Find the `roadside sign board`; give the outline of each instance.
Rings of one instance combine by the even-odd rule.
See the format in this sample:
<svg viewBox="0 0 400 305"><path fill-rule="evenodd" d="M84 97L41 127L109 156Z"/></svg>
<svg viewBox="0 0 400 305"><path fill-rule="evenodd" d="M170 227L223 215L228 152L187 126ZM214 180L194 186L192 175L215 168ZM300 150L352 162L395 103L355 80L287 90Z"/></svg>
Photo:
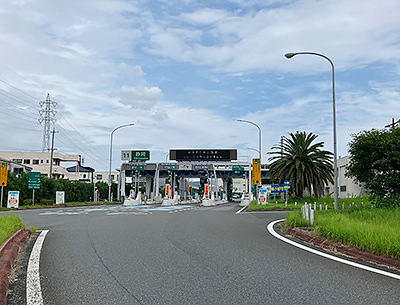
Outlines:
<svg viewBox="0 0 400 305"><path fill-rule="evenodd" d="M65 192L63 191L56 191L56 204L64 204L65 202Z"/></svg>
<svg viewBox="0 0 400 305"><path fill-rule="evenodd" d="M19 191L9 191L8 193L7 208L18 208L19 206Z"/></svg>
<svg viewBox="0 0 400 305"><path fill-rule="evenodd" d="M261 165L260 158L254 158L252 161L252 184L255 185L260 185L261 183Z"/></svg>
<svg viewBox="0 0 400 305"><path fill-rule="evenodd" d="M131 151L131 161L146 161L150 160L150 151L148 150L144 150L142 151Z"/></svg>
<svg viewBox="0 0 400 305"><path fill-rule="evenodd" d="M283 185L272 185L271 188L271 194L276 194L285 193L287 189L287 186Z"/></svg>
<svg viewBox="0 0 400 305"><path fill-rule="evenodd" d="M40 189L40 185L41 173L39 172L29 172L28 177L28 189Z"/></svg>
<svg viewBox="0 0 400 305"><path fill-rule="evenodd" d="M7 186L8 168L8 162L1 162L0 165L0 186Z"/></svg>
<svg viewBox="0 0 400 305"><path fill-rule="evenodd" d="M291 185L290 184L290 181L284 181L284 185L287 186Z"/></svg>

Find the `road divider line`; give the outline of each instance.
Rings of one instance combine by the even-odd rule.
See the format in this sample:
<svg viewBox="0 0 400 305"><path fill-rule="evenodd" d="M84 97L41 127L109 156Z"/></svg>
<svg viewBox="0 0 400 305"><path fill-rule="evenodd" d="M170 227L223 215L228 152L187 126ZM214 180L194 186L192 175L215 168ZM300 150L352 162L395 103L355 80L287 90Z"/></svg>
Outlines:
<svg viewBox="0 0 400 305"><path fill-rule="evenodd" d="M270 233L275 237L287 243L297 247L301 249L323 257L345 264L372 272L400 280L400 275L375 268L360 264L355 262L349 261L339 257L332 255L316 250L295 242L278 234L272 227L277 223L284 221L286 219L281 219L272 222L268 224L267 228Z"/></svg>
<svg viewBox="0 0 400 305"><path fill-rule="evenodd" d="M28 262L26 284L26 297L27 305L43 305L43 300L40 281L39 270L39 266L41 250L46 236L49 230L43 230L38 237L34 245Z"/></svg>
<svg viewBox="0 0 400 305"><path fill-rule="evenodd" d="M236 214L240 214L246 207L247 209L247 206L244 206L244 207L237 211Z"/></svg>

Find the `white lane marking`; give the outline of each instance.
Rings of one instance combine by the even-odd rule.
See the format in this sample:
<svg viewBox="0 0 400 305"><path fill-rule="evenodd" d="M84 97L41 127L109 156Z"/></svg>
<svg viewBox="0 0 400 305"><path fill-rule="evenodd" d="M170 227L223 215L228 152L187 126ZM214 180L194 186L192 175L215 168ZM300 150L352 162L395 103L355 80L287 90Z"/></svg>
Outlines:
<svg viewBox="0 0 400 305"><path fill-rule="evenodd" d="M272 222L268 224L268 231L274 236L279 239L283 241L299 248L332 260L345 264L355 267L383 275L397 279L400 279L400 275L392 273L371 267L343 259L326 253L321 252L316 250L297 243L291 240L280 235L274 231L273 226L277 223L285 220L286 219L281 219Z"/></svg>
<svg viewBox="0 0 400 305"><path fill-rule="evenodd" d="M28 264L27 270L26 289L26 293L27 305L35 304L36 305L43 305L43 301L40 282L39 269L39 265L41 249L45 238L49 230L43 230L37 239L31 253Z"/></svg>
<svg viewBox="0 0 400 305"><path fill-rule="evenodd" d="M236 214L240 214L247 206L244 206L244 207L237 211Z"/></svg>

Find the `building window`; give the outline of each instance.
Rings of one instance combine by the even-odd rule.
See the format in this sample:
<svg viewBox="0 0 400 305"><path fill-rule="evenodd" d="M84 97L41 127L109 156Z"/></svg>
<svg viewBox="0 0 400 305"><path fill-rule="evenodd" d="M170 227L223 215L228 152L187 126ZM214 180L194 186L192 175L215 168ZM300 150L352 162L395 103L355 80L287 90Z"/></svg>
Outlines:
<svg viewBox="0 0 400 305"><path fill-rule="evenodd" d="M83 178L85 179L86 178L86 174L83 174Z"/></svg>
<svg viewBox="0 0 400 305"><path fill-rule="evenodd" d="M49 163L49 160L46 160L46 163Z"/></svg>
<svg viewBox="0 0 400 305"><path fill-rule="evenodd" d="M102 175L98 174L96 177L97 180L102 180Z"/></svg>
<svg viewBox="0 0 400 305"><path fill-rule="evenodd" d="M21 168L14 168L14 173L19 174L21 174L23 171L23 169Z"/></svg>
<svg viewBox="0 0 400 305"><path fill-rule="evenodd" d="M38 165L39 164L39 160L32 160L32 164Z"/></svg>
<svg viewBox="0 0 400 305"><path fill-rule="evenodd" d="M39 163L43 163L43 160L39 160L42 162Z"/></svg>
<svg viewBox="0 0 400 305"><path fill-rule="evenodd" d="M22 163L26 164L30 164L30 159L24 159L24 162Z"/></svg>
<svg viewBox="0 0 400 305"><path fill-rule="evenodd" d="M346 192L346 185L342 185L344 186L340 186L340 192Z"/></svg>
<svg viewBox="0 0 400 305"><path fill-rule="evenodd" d="M111 175L111 180L114 180L114 175Z"/></svg>
<svg viewBox="0 0 400 305"><path fill-rule="evenodd" d="M12 159L13 162L18 163L22 163L22 159Z"/></svg>

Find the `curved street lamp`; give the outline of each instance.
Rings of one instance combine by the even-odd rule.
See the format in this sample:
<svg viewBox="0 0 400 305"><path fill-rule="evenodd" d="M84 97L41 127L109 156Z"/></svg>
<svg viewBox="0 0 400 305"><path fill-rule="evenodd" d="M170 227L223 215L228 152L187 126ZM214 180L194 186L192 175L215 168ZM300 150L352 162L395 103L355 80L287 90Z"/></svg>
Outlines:
<svg viewBox="0 0 400 305"><path fill-rule="evenodd" d="M108 200L111 201L111 176L112 158L112 147L113 135L115 131L121 128L126 127L132 126L136 124L130 123L132 124L127 124L121 125L115 128L111 133L110 150L109 170L109 189Z"/></svg>
<svg viewBox="0 0 400 305"><path fill-rule="evenodd" d="M235 121L242 122L243 122L251 124L257 127L259 131L259 148L258 150L260 161L261 164L261 128L255 123L251 121L239 119L238 119Z"/></svg>
<svg viewBox="0 0 400 305"><path fill-rule="evenodd" d="M335 98L335 84L334 65L330 58L322 54L313 52L297 52L295 53L287 53L286 52L285 57L289 59L297 55L313 55L317 56L322 57L327 60L331 64L332 70L332 83L333 105L333 134L334 154L334 207L337 211L338 207L338 180L337 157L337 152L336 129L336 121Z"/></svg>

